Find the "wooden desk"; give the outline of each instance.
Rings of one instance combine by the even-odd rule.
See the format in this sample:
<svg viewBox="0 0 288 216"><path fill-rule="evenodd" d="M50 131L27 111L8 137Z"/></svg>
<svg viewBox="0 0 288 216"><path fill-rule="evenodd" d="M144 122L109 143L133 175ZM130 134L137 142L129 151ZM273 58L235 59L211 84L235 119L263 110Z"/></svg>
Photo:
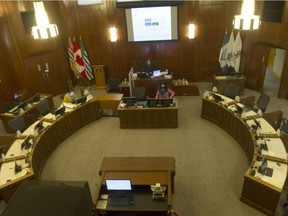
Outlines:
<svg viewBox="0 0 288 216"><path fill-rule="evenodd" d="M263 118L253 111L246 112L246 120L242 118L235 113L235 101L222 95L220 95L225 102L216 102L209 96L202 99L202 110L201 117L211 121L221 127L237 140L246 154L250 165L244 176L244 182L241 195L240 200L268 215L274 215L287 175L287 157L285 147L282 141L273 127ZM257 172L258 164L256 158L262 154L264 155L268 161L268 166L274 169L272 177L264 177ZM256 133L250 128L253 123L252 116L256 117L262 128L259 132L261 139L256 139ZM258 152L259 144L263 143L266 136L270 138L266 141L269 151ZM256 173L254 176L250 174L251 169L255 169ZM280 162L280 167L276 164ZM238 103L238 105L245 106Z"/></svg>
<svg viewBox="0 0 288 216"><path fill-rule="evenodd" d="M212 86L216 86L217 87L217 91L218 93L223 94L224 92L225 86L230 83L233 84L238 85L240 88L240 95L242 95L244 94L244 90L246 79L244 75L240 76L241 77L225 76L219 76L213 75Z"/></svg>
<svg viewBox="0 0 288 216"><path fill-rule="evenodd" d="M53 99L51 94L42 94L43 96L40 101L35 103L31 104L31 107L26 109L24 112L18 115L14 115L9 113L0 113L0 118L1 118L5 129L7 133L15 133L15 131L10 127L8 123L10 120L15 118L21 115L24 116L24 117L26 124L30 125L33 122L39 117L39 113L36 108L39 103L43 100L46 99L49 101L50 107L54 107Z"/></svg>
<svg viewBox="0 0 288 216"><path fill-rule="evenodd" d="M175 92L175 96L198 96L200 95L199 92L198 86L196 84L190 83L187 85L177 85L176 83L171 87L174 92Z"/></svg>
<svg viewBox="0 0 288 216"><path fill-rule="evenodd" d="M123 94L114 94L110 93L112 94L100 94L96 96L96 101L98 101L100 110L101 109L106 109L117 110L117 108L123 96Z"/></svg>
<svg viewBox="0 0 288 216"><path fill-rule="evenodd" d="M154 108L122 108L121 109L120 104L118 108L120 124L120 128L177 128L178 126L178 106L177 101L175 105L175 106L168 107Z"/></svg>
<svg viewBox="0 0 288 216"><path fill-rule="evenodd" d="M97 199L96 207L99 200L101 200L101 195L107 193L105 182L106 179L130 179L132 183L132 187L134 195L134 205L122 207L108 206L105 209L101 208L95 208L98 213L105 213L108 215L135 215L135 211L139 215L167 215L167 211L171 209L172 205L172 194L174 182L175 170L175 157L104 157L99 172L101 178L99 184L101 187L96 195ZM152 201L152 193L149 185L159 183L167 186L166 201Z"/></svg>
<svg viewBox="0 0 288 216"><path fill-rule="evenodd" d="M53 120L48 117L52 114L43 117L45 130L36 138L36 142L32 148L28 150L28 157L33 167L22 169L24 171L16 174L10 170L11 166L14 166L14 160L13 164L9 164L11 160L3 163L0 172L0 192L1 198L7 202L9 201L22 181L28 179L40 179L43 168L50 155L58 146L63 140L84 126L100 118L101 117L98 102L99 101L93 100L75 108L63 116ZM15 141L7 152L8 153L7 157L11 157L11 153L16 155L17 163L22 164L25 168L28 164L23 161L24 155L20 156L26 152L18 149L21 141ZM22 133L23 136L27 136L33 133L33 129L34 123ZM7 182L10 178L12 180ZM44 119L50 119L47 121Z"/></svg>

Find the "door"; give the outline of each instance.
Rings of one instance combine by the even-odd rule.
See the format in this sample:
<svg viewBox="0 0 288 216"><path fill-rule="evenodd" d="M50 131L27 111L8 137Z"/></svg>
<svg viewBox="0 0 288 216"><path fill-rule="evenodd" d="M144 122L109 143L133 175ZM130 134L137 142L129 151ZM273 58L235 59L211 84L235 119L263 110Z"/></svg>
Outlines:
<svg viewBox="0 0 288 216"><path fill-rule="evenodd" d="M246 87L253 90L260 92L263 90L263 86L265 75L267 63L269 55L270 47L253 44L251 48L249 61L247 67L245 71L246 83Z"/></svg>
<svg viewBox="0 0 288 216"><path fill-rule="evenodd" d="M57 52L52 51L44 54L34 56L24 59L25 68L26 70L26 74L29 85L30 90L32 94L38 92L49 93L55 95L68 91L68 83L67 85L68 73L61 67L61 63L59 63Z"/></svg>

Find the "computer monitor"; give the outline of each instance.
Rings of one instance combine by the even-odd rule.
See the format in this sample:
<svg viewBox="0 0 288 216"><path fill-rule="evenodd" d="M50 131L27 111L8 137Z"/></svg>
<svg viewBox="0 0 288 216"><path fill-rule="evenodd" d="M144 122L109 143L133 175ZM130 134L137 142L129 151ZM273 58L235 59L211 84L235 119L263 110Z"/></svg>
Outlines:
<svg viewBox="0 0 288 216"><path fill-rule="evenodd" d="M29 141L30 139L30 138L28 135L24 140L21 145L21 150L24 149L29 149L31 145Z"/></svg>
<svg viewBox="0 0 288 216"><path fill-rule="evenodd" d="M267 159L263 157L261 164L258 169L258 172L262 174L265 174L266 172L267 167L268 163L267 164Z"/></svg>
<svg viewBox="0 0 288 216"><path fill-rule="evenodd" d="M253 120L255 124L258 128L262 129L261 124L260 125L259 121L256 120L254 116L253 119Z"/></svg>
<svg viewBox="0 0 288 216"><path fill-rule="evenodd" d="M55 110L54 114L55 116L62 115L66 112L65 111L66 107L64 106L61 107Z"/></svg>
<svg viewBox="0 0 288 216"><path fill-rule="evenodd" d="M161 71L159 70L154 70L153 72L153 76L156 77L161 75Z"/></svg>
<svg viewBox="0 0 288 216"><path fill-rule="evenodd" d="M44 129L43 122L44 121L40 121L35 125L34 130L35 131L42 131Z"/></svg>
<svg viewBox="0 0 288 216"><path fill-rule="evenodd" d="M132 190L131 180L127 179L106 179L106 184L107 190L124 190L128 191Z"/></svg>
<svg viewBox="0 0 288 216"><path fill-rule="evenodd" d="M28 102L26 101L23 102L18 105L18 109L23 109L23 111L26 107Z"/></svg>
<svg viewBox="0 0 288 216"><path fill-rule="evenodd" d="M122 100L124 104L125 102L126 106L127 107L134 107L136 103L137 102L136 97L123 97Z"/></svg>
<svg viewBox="0 0 288 216"><path fill-rule="evenodd" d="M158 102L158 99L154 98L147 98L147 106L150 107L159 107L157 106Z"/></svg>
<svg viewBox="0 0 288 216"><path fill-rule="evenodd" d="M222 97L214 93L211 94L213 98L216 102L220 102L224 100Z"/></svg>
<svg viewBox="0 0 288 216"><path fill-rule="evenodd" d="M31 98L31 101L32 103L39 102L41 98L41 94L39 93L34 94Z"/></svg>
<svg viewBox="0 0 288 216"><path fill-rule="evenodd" d="M82 104L86 102L87 100L87 95L86 95L82 97L81 97L77 99L76 99L74 103L77 104Z"/></svg>
<svg viewBox="0 0 288 216"><path fill-rule="evenodd" d="M172 103L173 105L173 98L148 98L147 101L147 106L150 107L170 107L171 105Z"/></svg>
<svg viewBox="0 0 288 216"><path fill-rule="evenodd" d="M237 104L235 104L236 112L237 114L241 115L243 112L244 111L242 107Z"/></svg>

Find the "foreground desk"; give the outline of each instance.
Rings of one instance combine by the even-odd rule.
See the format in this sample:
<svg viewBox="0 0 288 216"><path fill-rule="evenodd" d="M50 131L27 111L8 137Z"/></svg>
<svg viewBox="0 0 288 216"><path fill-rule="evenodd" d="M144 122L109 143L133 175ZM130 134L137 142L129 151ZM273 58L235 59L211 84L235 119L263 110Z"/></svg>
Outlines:
<svg viewBox="0 0 288 216"><path fill-rule="evenodd" d="M245 174L240 200L268 215L274 215L287 175L287 157L285 147L283 143L274 128L263 118L253 111L246 112L246 119L236 114L235 101L222 95L218 94L225 102L217 102L210 96L206 97L202 99L202 117L211 121L221 127L237 140L246 154L250 165ZM268 167L273 169L273 175L271 176L262 175L257 171L260 165L259 159L264 155L268 162ZM250 128L254 122L253 117L258 121L262 128L259 132L258 130L259 136ZM268 150L259 150L260 144L266 143L268 147ZM238 103L238 105L244 107L244 106Z"/></svg>
<svg viewBox="0 0 288 216"><path fill-rule="evenodd" d="M218 87L217 88L217 92L221 94L225 93L224 92L225 86L228 84L234 84L239 86L240 88L240 95L242 95L244 94L244 90L246 79L244 75L239 76L241 77L225 76L219 76L213 75L212 86Z"/></svg>
<svg viewBox="0 0 288 216"><path fill-rule="evenodd" d="M104 157L99 172L101 177L99 185L100 185L100 189L97 193L96 210L100 215L143 215L165 216L172 206L172 194L174 187L175 165L175 157ZM130 179L132 183L132 187L134 200L134 205L124 206L111 206L107 205L107 199L102 200L102 195L107 193L105 182L106 179ZM158 201L152 200L152 193L149 185L153 185L156 183L167 186L165 197L165 200Z"/></svg>
<svg viewBox="0 0 288 216"><path fill-rule="evenodd" d="M43 118L44 131L37 137L33 146L27 151L20 151L19 146L21 141L15 141L7 152L7 160L1 165L0 176L0 192L1 198L7 202L9 201L22 181L28 179L40 179L43 168L50 155L63 140L84 126L100 118L101 117L98 102L99 101L93 100L78 107L74 108L68 112L68 107L65 115L53 120L49 118L49 114ZM16 157L17 161L24 169L18 173L14 173L14 156ZM32 134L35 123L22 133L22 136L26 137ZM28 162L24 159L27 152L28 158ZM29 166L30 163L33 166Z"/></svg>
<svg viewBox="0 0 288 216"><path fill-rule="evenodd" d="M118 108L120 124L120 128L177 128L178 126L178 105L177 100L175 105L170 107L148 108L144 107L144 108L122 108L121 109L120 104Z"/></svg>

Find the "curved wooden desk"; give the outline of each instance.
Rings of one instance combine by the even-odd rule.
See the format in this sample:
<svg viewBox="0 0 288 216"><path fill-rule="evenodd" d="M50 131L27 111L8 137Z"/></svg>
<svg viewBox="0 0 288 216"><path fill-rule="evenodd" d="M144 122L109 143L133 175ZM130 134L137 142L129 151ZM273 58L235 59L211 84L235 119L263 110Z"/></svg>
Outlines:
<svg viewBox="0 0 288 216"><path fill-rule="evenodd" d="M100 118L100 114L99 105L97 100L93 100L88 102L65 113L65 115L55 119L50 119L49 114L42 119L44 122L44 130L37 138L34 146L28 150L21 150L20 147L22 141L20 139L16 139L15 141L7 152L5 162L2 164L0 172L0 192L2 199L8 202L15 192L20 183L24 180L33 178L34 179L39 179L41 175L44 166L48 158L55 148L66 138L84 126ZM31 125L27 130L22 133L22 138L30 135L34 133L34 126L38 121ZM22 165L22 171L14 174L14 165L15 167L14 156L17 164ZM27 154L29 158L29 162L27 164ZM26 157L26 162L25 159L25 153Z"/></svg>
<svg viewBox="0 0 288 216"><path fill-rule="evenodd" d="M221 102L216 102L210 95L202 99L202 111L201 116L216 124L221 127L237 140L246 154L250 165L245 174L244 175L244 182L241 195L240 200L268 215L274 215L287 175L287 157L285 147L283 143L274 128L263 118L253 111L246 112L246 119L242 118L236 114L235 101L222 95L218 94L225 101ZM257 170L260 165L259 158L264 154L268 163L268 167L273 169L273 175L270 177L258 173ZM254 122L251 117L256 118L260 124L262 129L259 132L259 134L254 133L251 127ZM259 153L259 145L264 143L265 139L268 147L268 151L263 150ZM255 175L251 174L254 169ZM238 103L238 105L244 107L244 106Z"/></svg>

